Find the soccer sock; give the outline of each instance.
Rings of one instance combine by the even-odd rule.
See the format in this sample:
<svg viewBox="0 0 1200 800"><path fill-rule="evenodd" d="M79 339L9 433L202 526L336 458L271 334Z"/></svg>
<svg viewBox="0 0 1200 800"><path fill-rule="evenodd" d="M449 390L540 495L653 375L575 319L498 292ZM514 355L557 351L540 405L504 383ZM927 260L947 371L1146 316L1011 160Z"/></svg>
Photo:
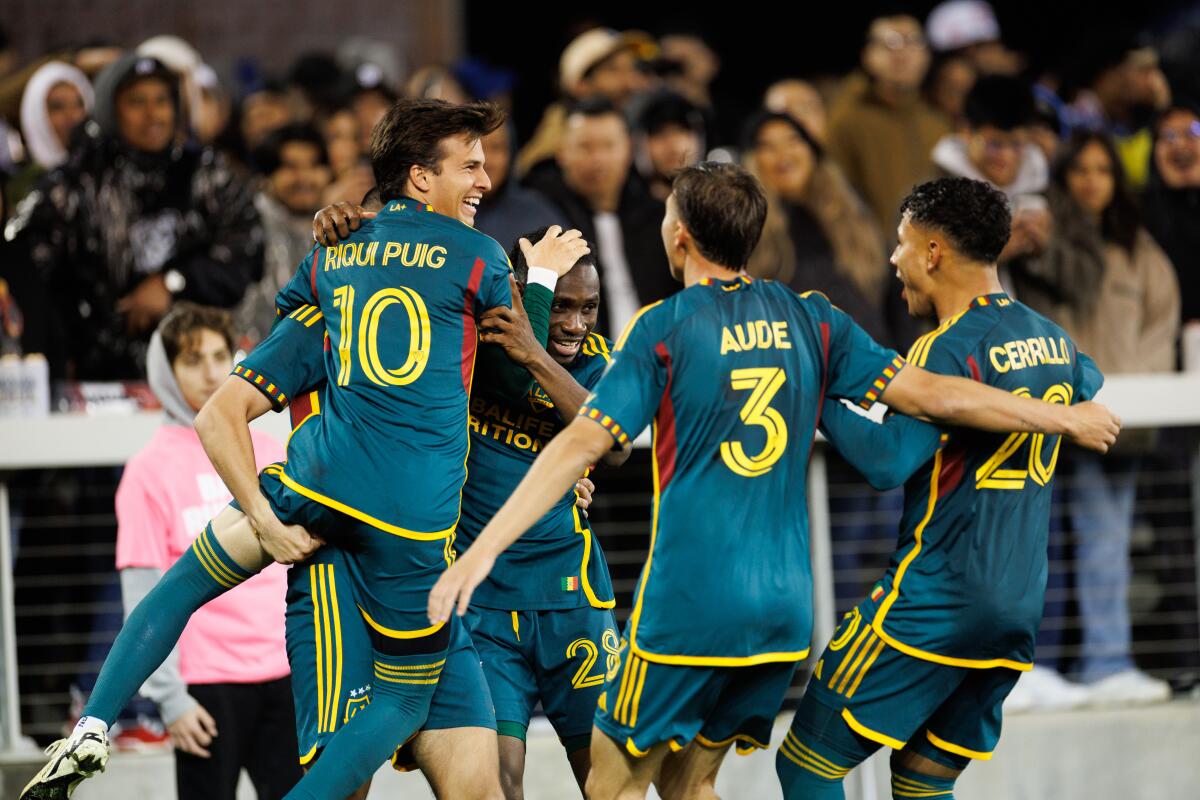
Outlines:
<svg viewBox="0 0 1200 800"><path fill-rule="evenodd" d="M83 713L85 717L99 718L109 726L146 680L163 662L176 644L191 615L204 604L248 579L252 574L241 568L223 549L213 534L210 523L187 550L129 615L106 658Z"/></svg>
<svg viewBox="0 0 1200 800"><path fill-rule="evenodd" d="M300 782L285 796L285 800L324 800L348 796L374 774L381 764L388 760L396 749L420 730L427 718L431 699L445 661L445 652L402 657L388 656L376 651L371 703L361 710L334 734L316 762Z"/></svg>
<svg viewBox="0 0 1200 800"><path fill-rule="evenodd" d="M893 765L892 770L892 798L933 798L933 800L953 800L953 788L957 777L934 777Z"/></svg>
<svg viewBox="0 0 1200 800"><path fill-rule="evenodd" d="M776 757L776 770L782 787L785 800L845 800L843 784L844 779L854 765L842 763L845 758L821 747L820 742L802 743L794 728L789 731L781 745Z"/></svg>

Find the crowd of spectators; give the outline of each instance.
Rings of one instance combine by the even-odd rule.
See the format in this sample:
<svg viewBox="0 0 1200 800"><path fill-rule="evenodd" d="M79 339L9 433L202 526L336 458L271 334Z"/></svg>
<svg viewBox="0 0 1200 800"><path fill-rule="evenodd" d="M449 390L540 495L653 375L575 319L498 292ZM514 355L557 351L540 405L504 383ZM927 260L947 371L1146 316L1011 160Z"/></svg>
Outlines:
<svg viewBox="0 0 1200 800"><path fill-rule="evenodd" d="M1003 281L1012 295L1060 323L1107 373L1169 371L1200 358L1178 346L1200 327L1200 103L1195 84L1197 48L1162 47L1131 32L1086 37L1069 69L1040 73L1029 55L1006 47L996 16L984 0L948 0L923 20L902 14L879 17L864 30L858 69L847 75L767 75L760 110L744 120L738 141L716 141L711 85L722 67L718 54L699 37L592 28L571 39L557 63L559 96L524 142L510 123L484 138L492 189L479 209L478 227L508 247L518 233L554 223L579 228L595 251L604 294L599 330L614 338L639 307L672 293L659 228L672 171L705 158L738 159L760 178L771 200L767 226L748 269L754 275L825 293L880 341L904 350L923 329L905 315L888 257L895 241L898 203L916 182L945 173L989 181L1009 196L1014 214L1013 236L1001 259ZM123 380L144 378L151 335L180 300L230 310L242 349L259 342L273 322L273 295L312 246L310 219L326 203L359 202L374 184L367 155L372 127L398 95L512 102L506 83L478 62L418 66L406 76L369 47L303 55L284 75L220 75L185 40L161 35L146 42L63 50L23 66L0 58L0 168L3 186L0 292L20 309L22 349L45 355L58 380ZM1113 694L1147 697L1163 690L1133 666L1125 601L1134 488L1141 458L1154 444L1134 435L1114 459L1071 459L1078 499L1064 526L1080 545L1079 603L1084 629L1078 673L1091 684L1124 676Z"/></svg>

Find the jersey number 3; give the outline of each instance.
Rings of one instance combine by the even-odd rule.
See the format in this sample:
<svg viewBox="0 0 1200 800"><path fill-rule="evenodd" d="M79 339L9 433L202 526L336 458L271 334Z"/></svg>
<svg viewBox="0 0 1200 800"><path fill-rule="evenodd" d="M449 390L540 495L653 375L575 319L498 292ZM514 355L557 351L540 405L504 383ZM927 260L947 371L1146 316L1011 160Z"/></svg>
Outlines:
<svg viewBox="0 0 1200 800"><path fill-rule="evenodd" d="M750 395L738 414L744 424L762 427L766 435L766 442L761 452L753 456L747 455L741 442L722 442L720 446L721 457L726 466L736 474L750 478L758 477L767 473L782 456L786 450L788 439L787 425L778 411L770 407L771 401L786 381L786 375L782 368L772 367L734 369L729 376L733 390L750 391Z"/></svg>
<svg viewBox="0 0 1200 800"><path fill-rule="evenodd" d="M418 293L407 287L388 287L375 292L365 304L357 324L357 350L360 367L369 381L381 386L403 386L415 382L423 372L428 361L430 348L430 318L424 302ZM406 360L398 368L388 368L383 365L379 352L379 328L384 311L397 304L403 307L409 323L409 345ZM353 286L345 285L334 290L334 307L340 310L338 346L339 368L336 385L344 386L350 383L354 334L355 293Z"/></svg>
<svg viewBox="0 0 1200 800"><path fill-rule="evenodd" d="M1042 457L1045 446L1045 434L1013 433L1007 437L998 449L976 472L976 489L1022 490L1030 477L1040 486L1046 486L1053 477L1061 444L1061 436L1053 436L1054 444L1048 460ZM1069 405L1074 391L1069 383L1052 385L1043 395L1042 401ZM1029 446L1026 468L1006 468L1006 463L1015 457L1028 440ZM1030 396L1029 389L1022 388L1012 392L1020 396Z"/></svg>

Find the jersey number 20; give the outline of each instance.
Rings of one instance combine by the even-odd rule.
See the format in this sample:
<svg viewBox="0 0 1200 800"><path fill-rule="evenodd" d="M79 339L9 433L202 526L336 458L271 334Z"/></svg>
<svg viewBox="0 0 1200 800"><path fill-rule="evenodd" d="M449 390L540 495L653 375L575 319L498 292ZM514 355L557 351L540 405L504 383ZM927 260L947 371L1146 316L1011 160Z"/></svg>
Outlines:
<svg viewBox="0 0 1200 800"><path fill-rule="evenodd" d="M369 381L381 386L404 386L417 380L423 372L428 361L430 346L430 318L423 299L417 292L407 287L388 287L375 292L364 305L361 316L357 323L357 350L360 367ZM383 366L378 347L379 328L384 311L398 304L405 310L409 325L409 347L406 359L399 367L390 368ZM350 381L355 322L355 288L346 284L334 290L334 307L340 310L338 346L339 366L337 385L346 386Z"/></svg>
<svg viewBox="0 0 1200 800"><path fill-rule="evenodd" d="M1045 434L1014 433L1008 436L997 450L976 472L976 489L1023 490L1027 479L1032 478L1039 486L1046 486L1053 477L1061 444L1061 437L1055 437L1054 445L1048 459L1043 458L1045 443ZM1074 394L1070 384L1062 383L1051 386L1044 394L1042 401L1069 405ZM1005 464L1015 456L1029 440L1029 449L1026 468L1006 468ZM1013 391L1016 395L1029 397L1030 393L1028 389L1023 388Z"/></svg>
<svg viewBox="0 0 1200 800"><path fill-rule="evenodd" d="M722 442L720 446L721 457L727 467L736 474L751 478L766 474L782 456L786 449L788 438L787 426L779 412L769 406L771 401L786 381L786 375L782 368L772 367L734 369L729 376L733 390L750 391L749 397L738 414L743 423L762 427L766 435L766 442L762 451L756 455L751 456L746 453L741 442Z"/></svg>

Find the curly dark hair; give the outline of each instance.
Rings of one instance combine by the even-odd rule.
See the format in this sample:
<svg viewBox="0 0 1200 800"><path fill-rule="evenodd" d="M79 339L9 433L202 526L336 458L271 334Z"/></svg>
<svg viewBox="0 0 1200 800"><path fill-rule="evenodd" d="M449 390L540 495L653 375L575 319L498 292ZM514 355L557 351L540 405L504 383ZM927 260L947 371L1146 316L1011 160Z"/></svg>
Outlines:
<svg viewBox="0 0 1200 800"><path fill-rule="evenodd" d="M466 135L472 142L493 131L505 122L506 114L498 105L482 102L455 104L441 100L404 98L396 102L375 127L371 135L370 158L383 203L403 197L412 166L421 166L436 173L442 156L440 143L449 137Z"/></svg>
<svg viewBox="0 0 1200 800"><path fill-rule="evenodd" d="M952 177L925 182L915 187L901 204L901 215L908 215L909 222L937 230L945 235L956 250L972 260L994 264L1010 237L1012 217L1007 197L988 183L961 177Z"/></svg>
<svg viewBox="0 0 1200 800"><path fill-rule="evenodd" d="M672 189L680 219L687 228L699 251L707 258L717 264L736 271L744 268L760 238L767 213L767 200L763 189L756 178L740 166L709 161L683 169L674 178Z"/></svg>
<svg viewBox="0 0 1200 800"><path fill-rule="evenodd" d="M524 233L514 241L508 254L510 263L518 284L524 287L527 281L529 265L520 244L520 239L524 238L533 244L539 242L546 234L550 226L543 226L534 230ZM589 252L576 261L572 268L582 265L590 265L594 267L596 263L594 254Z"/></svg>
<svg viewBox="0 0 1200 800"><path fill-rule="evenodd" d="M199 335L202 330L210 330L221 336L231 354L235 351L235 332L233 320L229 312L223 309L198 305L184 300L176 303L160 324L159 332L169 363L173 365L177 358L188 349L197 345Z"/></svg>

